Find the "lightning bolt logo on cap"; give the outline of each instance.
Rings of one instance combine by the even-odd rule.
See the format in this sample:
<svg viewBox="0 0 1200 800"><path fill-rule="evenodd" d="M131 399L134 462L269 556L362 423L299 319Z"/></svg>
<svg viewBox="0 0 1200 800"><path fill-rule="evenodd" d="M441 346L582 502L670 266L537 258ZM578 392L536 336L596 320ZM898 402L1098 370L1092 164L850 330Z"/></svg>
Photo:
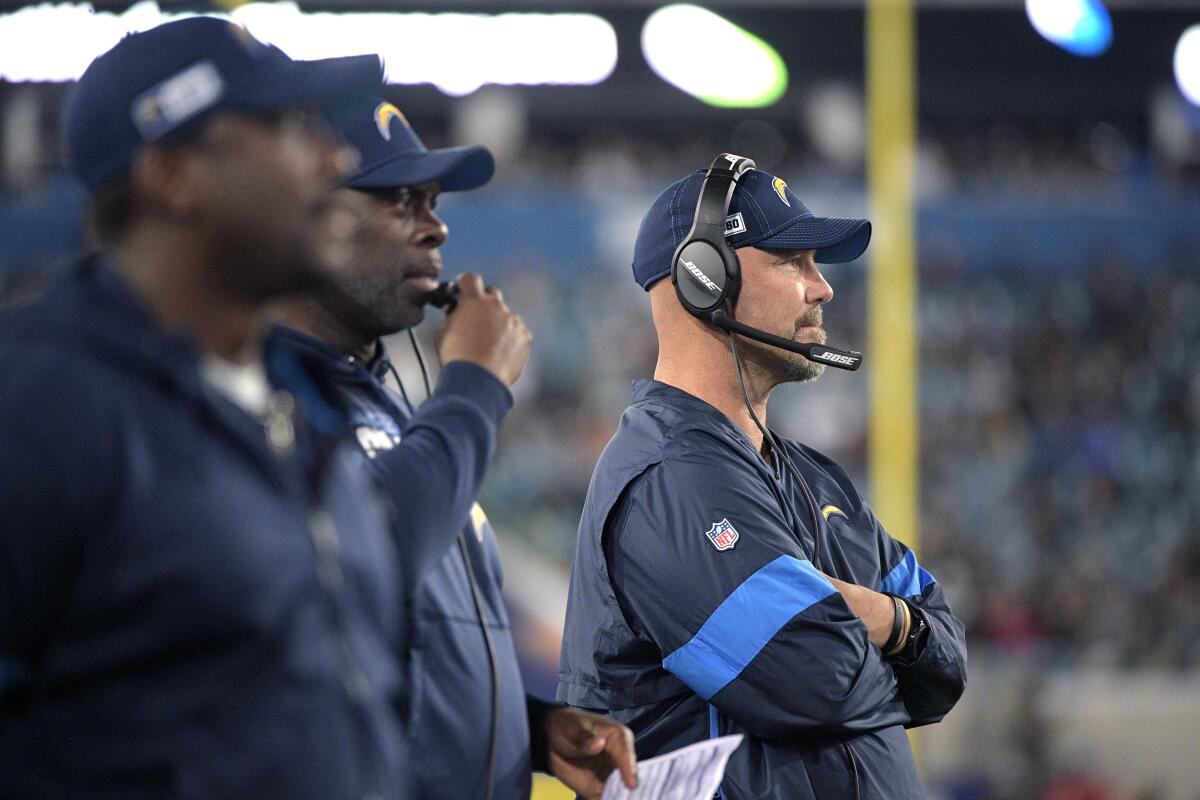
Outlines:
<svg viewBox="0 0 1200 800"><path fill-rule="evenodd" d="M397 118L407 127L411 127L405 115L392 103L384 102L379 105L375 110L374 115L376 125L381 135L385 140L390 141L391 137L390 123L393 118Z"/></svg>
<svg viewBox="0 0 1200 800"><path fill-rule="evenodd" d="M790 208L790 202L787 198L785 192L787 185L783 179L777 177L772 181L772 186L775 192L782 202Z"/></svg>

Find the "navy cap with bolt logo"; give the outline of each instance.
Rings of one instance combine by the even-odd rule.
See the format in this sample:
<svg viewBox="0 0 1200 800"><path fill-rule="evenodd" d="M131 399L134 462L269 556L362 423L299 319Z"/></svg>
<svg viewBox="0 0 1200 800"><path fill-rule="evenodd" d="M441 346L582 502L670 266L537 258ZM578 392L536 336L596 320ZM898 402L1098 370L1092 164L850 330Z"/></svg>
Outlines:
<svg viewBox="0 0 1200 800"><path fill-rule="evenodd" d="M411 187L437 181L441 190L451 192L475 189L488 182L494 174L495 162L491 152L484 146L463 146L429 150L420 139L401 110L393 104L379 97L358 101L339 129L345 141L357 150L360 158L358 171L349 179L347 186L357 189L374 189ZM330 63L342 60L331 58Z"/></svg>
<svg viewBox="0 0 1200 800"><path fill-rule="evenodd" d="M871 223L864 219L816 217L781 179L761 170L750 170L739 180L734 192L725 227L726 240L734 248L752 246L765 249L796 250L816 249L815 261L819 263L843 263L855 260L865 251L871 237ZM643 219L636 238L633 265L634 279L645 289L670 274L672 256L691 228L705 172L700 170L674 183L658 196Z"/></svg>

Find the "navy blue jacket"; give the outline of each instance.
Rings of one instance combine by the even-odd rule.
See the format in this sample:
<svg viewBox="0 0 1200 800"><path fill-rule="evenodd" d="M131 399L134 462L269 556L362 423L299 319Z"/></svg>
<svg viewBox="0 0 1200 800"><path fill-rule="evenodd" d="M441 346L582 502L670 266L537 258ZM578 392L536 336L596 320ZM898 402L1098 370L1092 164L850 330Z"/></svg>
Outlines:
<svg viewBox="0 0 1200 800"><path fill-rule="evenodd" d="M335 411L319 401L311 372L293 354L268 354L276 388L275 410L266 426L204 381L195 344L160 327L115 272L93 257L31 304L0 313L0 658L5 667L0 696L0 798L398 798L404 796L403 733L395 707L402 670L395 653L401 639L401 587L395 546L382 523L369 485L348 468L352 453L338 442ZM286 412L294 401L305 413Z"/></svg>
<svg viewBox="0 0 1200 800"><path fill-rule="evenodd" d="M549 705L524 694L512 634L502 597L502 573L495 536L487 517L475 500L494 451L498 426L513 402L507 387L486 369L462 360L445 364L434 393L414 412L405 398L383 385L390 365L383 351L369 366L297 331L279 328L274 336L322 365L333 403L345 409L359 441L362 461L393 505L393 531L415 588L406 600L410 633L408 656L410 754L415 797L483 798L491 736L493 691L487 651L458 538L462 534L495 650L499 685L498 744L494 773L495 800L525 800L530 794L531 764L530 729L539 730Z"/></svg>
<svg viewBox="0 0 1200 800"><path fill-rule="evenodd" d="M802 491L786 471L775 472L740 429L710 404L663 383L644 381L597 465L582 516L573 568L560 670L559 699L576 706L605 711L635 730L639 758L656 755L713 736L741 732L748 738L731 759L721 788L723 798L855 798L872 799L893 800L924 797L904 728L939 721L965 688L965 635L936 582L907 547L890 537L836 463L795 441L782 443L821 507L820 564L809 562L814 533ZM907 598L931 626L923 647L908 664L887 661L825 575Z"/></svg>

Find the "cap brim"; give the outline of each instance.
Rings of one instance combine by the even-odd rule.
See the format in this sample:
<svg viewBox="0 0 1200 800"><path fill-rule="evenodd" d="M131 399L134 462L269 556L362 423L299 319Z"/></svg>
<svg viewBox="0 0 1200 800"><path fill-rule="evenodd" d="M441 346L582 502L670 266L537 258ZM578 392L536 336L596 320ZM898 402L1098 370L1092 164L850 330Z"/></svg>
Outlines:
<svg viewBox="0 0 1200 800"><path fill-rule="evenodd" d="M348 182L349 187L361 189L414 186L437 181L442 191L463 191L478 188L490 180L495 170L494 158L488 149L482 146L465 146L431 150L426 152L400 153L366 168Z"/></svg>
<svg viewBox="0 0 1200 800"><path fill-rule="evenodd" d="M377 94L382 86L382 67L378 55L364 55L343 58L273 64L240 81L230 94L229 103L243 108L273 109L297 106L316 106L333 125L339 123L344 115L365 98Z"/></svg>
<svg viewBox="0 0 1200 800"><path fill-rule="evenodd" d="M797 220L786 228L764 239L753 243L755 247L766 249L806 250L810 249L817 250L813 260L819 263L847 263L860 257L868 246L871 236L871 223L864 219L806 217Z"/></svg>

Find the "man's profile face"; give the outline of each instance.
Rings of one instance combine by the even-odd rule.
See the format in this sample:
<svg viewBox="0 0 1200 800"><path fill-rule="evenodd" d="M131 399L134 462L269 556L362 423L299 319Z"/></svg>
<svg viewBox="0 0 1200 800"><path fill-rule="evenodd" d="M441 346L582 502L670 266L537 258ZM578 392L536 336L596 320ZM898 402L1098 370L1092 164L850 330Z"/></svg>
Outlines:
<svg viewBox="0 0 1200 800"><path fill-rule="evenodd" d="M218 113L209 121L195 139L187 143L193 221L214 246L214 269L224 269L224 277L232 289L262 299L308 288L323 275L343 268L348 257L349 223L332 202L334 187L354 161L353 152L341 145L315 113L299 109L268 114Z"/></svg>
<svg viewBox="0 0 1200 800"><path fill-rule="evenodd" d="M314 291L314 298L345 326L366 341L414 326L422 320L427 296L436 287L441 270L440 248L447 240L448 230L435 211L439 189L435 182L411 187L374 190L339 189L335 194L335 206L354 220L350 261L347 267L333 275L329 285Z"/></svg>
<svg viewBox="0 0 1200 800"><path fill-rule="evenodd" d="M814 250L781 251L746 247L737 251L741 267L742 284L735 314L738 321L793 341L824 344L827 336L823 326L822 305L832 299L833 291L816 265ZM743 339L738 345L747 360L774 378L775 383L812 381L821 375L825 367L798 354Z"/></svg>

